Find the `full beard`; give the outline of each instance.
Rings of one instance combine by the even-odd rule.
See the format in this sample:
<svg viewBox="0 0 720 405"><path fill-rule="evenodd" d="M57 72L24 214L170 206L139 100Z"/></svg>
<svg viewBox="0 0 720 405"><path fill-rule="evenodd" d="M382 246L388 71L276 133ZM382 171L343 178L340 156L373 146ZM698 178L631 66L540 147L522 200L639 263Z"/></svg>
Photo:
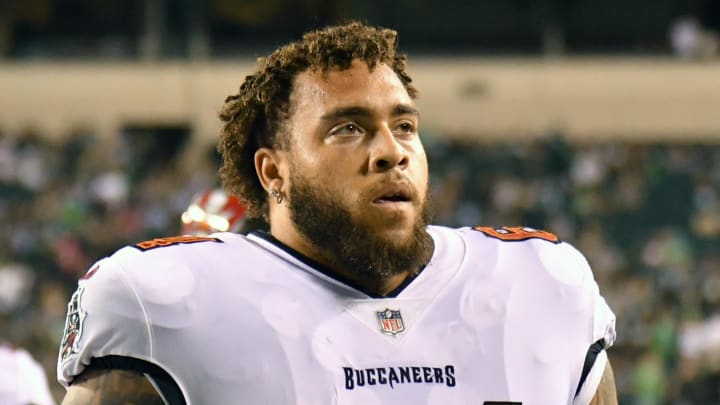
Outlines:
<svg viewBox="0 0 720 405"><path fill-rule="evenodd" d="M322 251L326 260L335 268L344 270L361 279L381 281L406 271L411 277L420 272L430 259L434 247L432 239L425 229L431 218L430 200L427 195L421 208L421 214L413 225L411 235L403 240L388 240L381 238L367 225L354 220L350 211L337 202L337 197L320 186L313 185L305 178L293 173L292 178L292 187L289 194L288 203L292 220L300 233Z"/></svg>

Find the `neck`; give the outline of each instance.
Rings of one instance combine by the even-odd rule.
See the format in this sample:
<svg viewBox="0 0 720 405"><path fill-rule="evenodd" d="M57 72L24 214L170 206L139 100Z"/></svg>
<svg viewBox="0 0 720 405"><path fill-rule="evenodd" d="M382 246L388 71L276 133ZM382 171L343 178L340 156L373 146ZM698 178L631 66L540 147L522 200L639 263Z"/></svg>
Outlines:
<svg viewBox="0 0 720 405"><path fill-rule="evenodd" d="M384 297L404 283L410 275L410 271L405 271L386 278L373 277L362 275L339 266L333 261L328 253L316 246L293 228L289 229L284 227L273 225L270 228L270 233L273 237L287 246L318 263L334 274L355 284L365 291Z"/></svg>
<svg viewBox="0 0 720 405"><path fill-rule="evenodd" d="M350 211L338 203L334 203L325 196L316 195L300 187L295 204L290 198L286 204L277 204L270 200L270 229L273 237L311 260L318 262L327 272L345 280L371 295L386 295L420 272L429 261L434 249L434 244L423 223L419 218L405 229L371 221L364 222L360 219L353 218Z"/></svg>

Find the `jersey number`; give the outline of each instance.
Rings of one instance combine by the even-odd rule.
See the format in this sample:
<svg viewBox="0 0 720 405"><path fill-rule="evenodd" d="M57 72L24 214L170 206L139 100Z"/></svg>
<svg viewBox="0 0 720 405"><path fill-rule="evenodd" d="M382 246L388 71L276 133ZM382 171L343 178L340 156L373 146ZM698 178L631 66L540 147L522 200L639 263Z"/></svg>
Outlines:
<svg viewBox="0 0 720 405"><path fill-rule="evenodd" d="M533 229L528 227L502 227L498 228L477 226L479 227L472 228L481 232L488 236L505 241L522 241L530 239L540 239L552 242L553 243L560 243L559 238L554 234L546 231Z"/></svg>
<svg viewBox="0 0 720 405"><path fill-rule="evenodd" d="M135 244L134 247L142 251L146 251L152 249L180 244L186 244L202 242L218 242L222 243L222 240L213 237L191 236L174 236L176 237L159 238Z"/></svg>

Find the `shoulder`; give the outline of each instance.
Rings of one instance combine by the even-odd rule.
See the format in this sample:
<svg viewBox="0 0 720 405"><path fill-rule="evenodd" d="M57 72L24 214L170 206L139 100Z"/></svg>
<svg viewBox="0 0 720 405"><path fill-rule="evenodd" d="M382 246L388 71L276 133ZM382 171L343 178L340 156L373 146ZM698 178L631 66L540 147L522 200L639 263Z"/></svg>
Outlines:
<svg viewBox="0 0 720 405"><path fill-rule="evenodd" d="M244 235L229 233L218 233L207 236L193 236L189 235L164 237L138 242L121 248L108 257L101 260L94 264L80 281L95 278L95 273L120 272L132 278L141 278L150 272L160 273L174 269L196 266L210 259L227 256L229 254L240 255L247 252L251 247Z"/></svg>
<svg viewBox="0 0 720 405"><path fill-rule="evenodd" d="M187 236L176 236L149 240L123 247L110 256L97 261L79 281L79 287L71 301L82 301L88 305L96 304L105 307L112 306L131 309L138 313L147 313L149 303L160 304L179 303L196 289L199 283L222 278L221 274L225 274L242 265L250 265L253 260L241 260L242 256L251 256L250 249L255 248L243 236L229 233L218 233L207 237Z"/></svg>
<svg viewBox="0 0 720 405"><path fill-rule="evenodd" d="M87 272L79 280L80 287L99 288L104 284L109 284L114 287L122 283L131 290L139 286L164 289L179 289L185 276L194 278L207 277L242 266L252 267L258 256L258 246L243 235L231 233L217 233L209 236L177 236L158 238L140 242L126 246L93 264Z"/></svg>
<svg viewBox="0 0 720 405"><path fill-rule="evenodd" d="M536 229L531 227L515 226L492 227L488 226L475 226L468 229L482 233L486 237L492 238L502 242L523 242L535 240L540 240L549 242L554 244L558 244L562 243L558 236L548 231Z"/></svg>
<svg viewBox="0 0 720 405"><path fill-rule="evenodd" d="M77 289L69 300L66 322L60 350L58 366L58 379L66 385L77 375L82 372L91 359L111 355L126 355L142 359L151 359L153 355L153 332L158 324L178 324L188 319L188 306L185 300L194 297L200 283L211 275L225 271L240 261L226 257L228 252L242 251L246 242L243 237L232 234L217 234L210 237L176 237L155 239L127 246L93 264L85 275L80 278Z"/></svg>
<svg viewBox="0 0 720 405"><path fill-rule="evenodd" d="M477 227L465 227L453 231L460 233L468 246L468 255L472 256L470 260L492 267L496 274L507 274L515 280L532 283L533 287L542 286L548 291L562 291L567 300L571 298L576 300L571 306L576 309L585 308L593 320L590 343L603 338L606 348L611 346L615 339L615 315L601 295L590 265L584 255L570 243L561 240L551 232L524 227L503 227L499 228Z"/></svg>
<svg viewBox="0 0 720 405"><path fill-rule="evenodd" d="M527 269L543 269L555 279L566 284L580 284L593 280L591 269L584 255L571 244L562 240L552 232L533 228L516 226L508 227L497 227L476 226L458 228L450 231L459 233L465 242L469 254L481 255L486 258L493 258L497 265L508 266L515 266Z"/></svg>
<svg viewBox="0 0 720 405"><path fill-rule="evenodd" d="M111 257L123 262L132 262L138 260L151 260L155 259L166 260L173 257L180 257L188 255L209 254L213 254L226 249L228 245L233 245L242 244L245 239L243 235L228 233L218 233L207 236L196 236L190 235L170 236L152 239L135 243L124 247L115 252Z"/></svg>

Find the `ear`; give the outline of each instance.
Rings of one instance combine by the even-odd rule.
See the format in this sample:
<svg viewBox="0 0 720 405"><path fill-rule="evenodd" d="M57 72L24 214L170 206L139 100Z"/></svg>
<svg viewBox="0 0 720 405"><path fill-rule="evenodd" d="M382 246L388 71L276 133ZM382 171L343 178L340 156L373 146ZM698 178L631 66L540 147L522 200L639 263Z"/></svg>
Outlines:
<svg viewBox="0 0 720 405"><path fill-rule="evenodd" d="M264 189L269 192L272 189L282 191L286 175L284 153L278 150L269 148L259 148L254 155L254 164L257 175Z"/></svg>

